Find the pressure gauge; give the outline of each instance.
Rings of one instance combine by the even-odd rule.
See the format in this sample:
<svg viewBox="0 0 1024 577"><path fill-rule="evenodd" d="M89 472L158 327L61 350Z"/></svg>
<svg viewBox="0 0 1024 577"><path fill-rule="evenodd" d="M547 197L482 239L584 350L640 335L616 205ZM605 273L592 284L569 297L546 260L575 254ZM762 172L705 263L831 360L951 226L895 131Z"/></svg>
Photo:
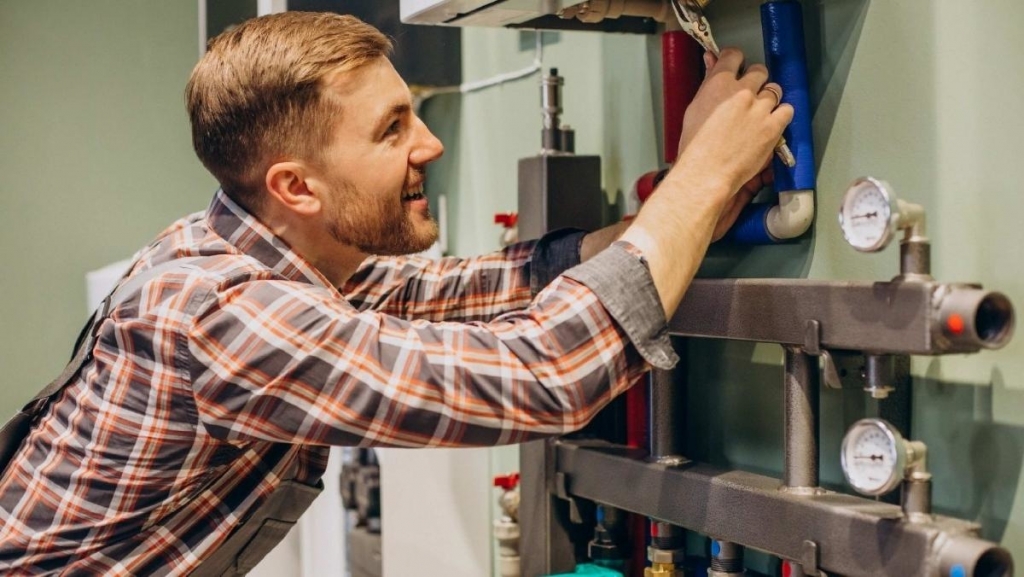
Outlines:
<svg viewBox="0 0 1024 577"><path fill-rule="evenodd" d="M862 419L854 424L846 434L842 443L841 456L842 468L847 481L857 492L871 496L877 496L885 494L897 488L903 479L907 465L907 444L897 430L889 423L880 419Z"/></svg>
<svg viewBox="0 0 1024 577"><path fill-rule="evenodd" d="M846 240L853 248L863 252L875 252L884 249L895 235L899 219L897 202L887 182L868 177L864 177L855 181L844 194L839 214L839 222Z"/></svg>

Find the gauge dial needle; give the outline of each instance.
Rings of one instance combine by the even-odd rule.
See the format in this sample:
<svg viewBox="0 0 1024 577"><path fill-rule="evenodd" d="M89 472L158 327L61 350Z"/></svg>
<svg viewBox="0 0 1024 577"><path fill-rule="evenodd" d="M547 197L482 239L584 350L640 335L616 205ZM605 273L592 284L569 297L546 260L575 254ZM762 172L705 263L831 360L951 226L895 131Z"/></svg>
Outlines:
<svg viewBox="0 0 1024 577"><path fill-rule="evenodd" d="M881 461L885 458L880 455L854 455L855 459L876 461L875 460Z"/></svg>
<svg viewBox="0 0 1024 577"><path fill-rule="evenodd" d="M855 215L851 218L853 219L864 218L875 218L879 215L877 211L876 212L872 212L861 215Z"/></svg>

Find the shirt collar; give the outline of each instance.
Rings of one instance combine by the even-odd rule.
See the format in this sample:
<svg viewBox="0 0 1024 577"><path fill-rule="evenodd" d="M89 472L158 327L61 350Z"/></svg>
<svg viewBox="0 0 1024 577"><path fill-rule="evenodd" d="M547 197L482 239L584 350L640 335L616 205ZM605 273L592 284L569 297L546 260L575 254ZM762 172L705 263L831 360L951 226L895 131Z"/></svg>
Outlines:
<svg viewBox="0 0 1024 577"><path fill-rule="evenodd" d="M255 217L234 201L220 188L216 193L206 213L206 219L213 231L244 254L256 259L276 273L290 280L312 284L337 291L324 276L304 258L292 250L289 245Z"/></svg>

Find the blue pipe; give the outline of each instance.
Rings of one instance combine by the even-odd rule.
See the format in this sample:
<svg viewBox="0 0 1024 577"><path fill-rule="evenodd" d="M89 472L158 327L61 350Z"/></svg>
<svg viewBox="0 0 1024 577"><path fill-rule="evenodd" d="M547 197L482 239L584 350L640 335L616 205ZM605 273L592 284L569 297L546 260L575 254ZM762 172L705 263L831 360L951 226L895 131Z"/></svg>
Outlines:
<svg viewBox="0 0 1024 577"><path fill-rule="evenodd" d="M775 187L778 192L816 189L816 170L814 156L811 103L805 49L802 7L798 0L772 0L761 5L762 24L766 62L772 80L783 88L782 102L792 105L795 113L793 120L784 134L797 161L795 167L789 168L776 158L774 162Z"/></svg>
<svg viewBox="0 0 1024 577"><path fill-rule="evenodd" d="M730 230L726 238L735 243L756 245L773 244L777 241L768 233L767 222L767 214L773 205L766 203L749 204L742 212L737 221Z"/></svg>
<svg viewBox="0 0 1024 577"><path fill-rule="evenodd" d="M761 11L765 58L771 79L783 88L782 102L793 105L794 117L784 135L796 159L796 167L789 168L776 158L773 162L774 186L777 193L815 190L816 186L816 171L814 155L811 107L801 3L797 0L772 0L762 4ZM749 244L772 244L780 241L769 232L767 222L769 212L773 205L758 204L747 207L727 237L734 242Z"/></svg>

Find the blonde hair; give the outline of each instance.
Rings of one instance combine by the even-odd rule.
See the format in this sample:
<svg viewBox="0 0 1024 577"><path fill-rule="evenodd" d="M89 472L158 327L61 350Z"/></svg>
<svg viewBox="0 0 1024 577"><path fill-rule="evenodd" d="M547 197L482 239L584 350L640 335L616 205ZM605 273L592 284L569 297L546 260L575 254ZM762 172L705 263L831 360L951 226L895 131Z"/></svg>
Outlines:
<svg viewBox="0 0 1024 577"><path fill-rule="evenodd" d="M355 69L379 58L390 56L392 42L378 30L354 17L327 13L283 12L250 20L214 38L191 74L185 93L195 152L204 165L217 179L227 194L251 211L260 209L265 171L278 156L291 155L310 160L318 160L320 151L328 144L340 104L324 96L324 86L332 75Z"/></svg>

